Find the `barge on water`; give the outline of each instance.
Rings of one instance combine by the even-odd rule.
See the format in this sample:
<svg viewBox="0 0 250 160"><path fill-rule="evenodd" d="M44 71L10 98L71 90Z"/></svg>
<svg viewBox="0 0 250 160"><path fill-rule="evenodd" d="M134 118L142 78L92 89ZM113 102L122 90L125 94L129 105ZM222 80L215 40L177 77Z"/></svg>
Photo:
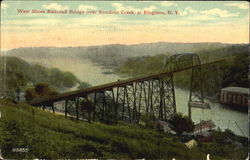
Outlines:
<svg viewBox="0 0 250 160"><path fill-rule="evenodd" d="M205 102L191 101L190 102L189 100L188 105L195 108L207 109L211 109L209 104Z"/></svg>
<svg viewBox="0 0 250 160"><path fill-rule="evenodd" d="M227 87L222 89L221 88L220 95L220 103L223 104L224 104L232 108L245 111L245 110L247 111L249 103L248 96L249 98L249 88L237 87Z"/></svg>

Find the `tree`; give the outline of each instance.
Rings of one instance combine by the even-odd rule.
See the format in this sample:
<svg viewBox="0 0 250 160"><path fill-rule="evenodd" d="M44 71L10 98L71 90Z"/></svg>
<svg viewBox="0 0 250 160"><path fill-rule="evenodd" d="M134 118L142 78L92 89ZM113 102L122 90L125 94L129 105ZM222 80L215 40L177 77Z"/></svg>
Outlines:
<svg viewBox="0 0 250 160"><path fill-rule="evenodd" d="M194 127L194 123L188 116L184 116L182 113L178 113L174 115L170 121L169 121L172 126L173 126L173 130L179 135L181 135L184 131L189 132L193 131Z"/></svg>
<svg viewBox="0 0 250 160"><path fill-rule="evenodd" d="M47 83L39 83L33 88L28 88L25 92L25 97L26 101L29 101L36 98L40 98L53 95L57 95L58 93L58 92L51 88L49 86Z"/></svg>
<svg viewBox="0 0 250 160"><path fill-rule="evenodd" d="M50 89L48 84L46 83L38 83L35 87L34 89L37 94L41 96L43 96L48 93L48 92Z"/></svg>
<svg viewBox="0 0 250 160"><path fill-rule="evenodd" d="M21 88L25 88L28 81L29 81L29 77L27 73L29 72L29 64L23 60L15 57L5 56L7 57L1 57L0 55L0 89L2 93L2 95L4 95L8 97L15 98L15 93L17 89L18 88L23 89Z"/></svg>
<svg viewBox="0 0 250 160"><path fill-rule="evenodd" d="M224 67L225 73L222 79L222 87L235 86L248 88L249 84L248 75L248 69L249 65L248 52L244 52L234 57L231 61L227 61L226 65Z"/></svg>
<svg viewBox="0 0 250 160"><path fill-rule="evenodd" d="M29 101L38 97L38 96L34 89L33 88L30 88L26 89L25 93L25 97L26 101Z"/></svg>
<svg viewBox="0 0 250 160"><path fill-rule="evenodd" d="M86 82L84 82L78 81L80 82L78 82L79 86L78 85L77 89L82 89L87 88L92 86L88 83Z"/></svg>

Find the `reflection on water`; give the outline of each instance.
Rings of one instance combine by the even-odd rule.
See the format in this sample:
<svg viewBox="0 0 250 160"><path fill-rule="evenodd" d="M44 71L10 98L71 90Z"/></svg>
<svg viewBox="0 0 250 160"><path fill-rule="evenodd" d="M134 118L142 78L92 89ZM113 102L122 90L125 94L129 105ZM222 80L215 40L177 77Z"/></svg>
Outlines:
<svg viewBox="0 0 250 160"><path fill-rule="evenodd" d="M36 61L44 65L50 67L55 67L59 68L64 71L69 71L73 73L81 80L87 82L93 86L116 81L120 78L116 75L112 74L102 74L108 71L103 69L99 66L93 64L90 60L86 60L73 58L52 58L54 59L44 60L41 63L41 60ZM220 105L220 104L207 101L210 105L211 109L192 108L192 119L196 124L202 120L213 120L217 127L219 127L223 130L229 128L235 133L239 135L243 135L240 129L244 132L245 135L248 135L248 118L247 114L225 108ZM189 96L189 92L177 88L175 89L177 108L177 112L181 112L187 115L188 113L188 109L187 104ZM33 60L29 60L27 61L37 62ZM236 122L240 128L237 127Z"/></svg>

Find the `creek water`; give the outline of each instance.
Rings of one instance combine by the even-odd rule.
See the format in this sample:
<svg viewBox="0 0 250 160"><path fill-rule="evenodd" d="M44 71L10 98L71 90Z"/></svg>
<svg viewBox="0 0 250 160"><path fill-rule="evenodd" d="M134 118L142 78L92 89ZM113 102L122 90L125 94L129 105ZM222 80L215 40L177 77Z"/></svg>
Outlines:
<svg viewBox="0 0 250 160"><path fill-rule="evenodd" d="M40 59L36 61L33 59L26 59L30 62L40 63L41 64L50 67L55 67L60 69L64 71L69 71L75 74L81 81L87 82L93 86L99 85L107 83L116 81L121 78L116 75L111 73L107 74L103 74L106 72L110 72L97 65L96 65L87 59L67 58L52 58L48 60L45 59L41 61ZM199 123L202 120L211 120L215 123L216 127L219 127L222 131L226 129L232 130L235 134L243 136L247 136L249 132L248 131L248 114L229 109L222 105L218 103L214 103L207 100L205 101L210 104L211 109L192 108L192 119L195 123ZM181 112L186 115L188 114L188 110L187 103L188 105L189 92L178 88L175 88L176 103L177 107L177 112Z"/></svg>

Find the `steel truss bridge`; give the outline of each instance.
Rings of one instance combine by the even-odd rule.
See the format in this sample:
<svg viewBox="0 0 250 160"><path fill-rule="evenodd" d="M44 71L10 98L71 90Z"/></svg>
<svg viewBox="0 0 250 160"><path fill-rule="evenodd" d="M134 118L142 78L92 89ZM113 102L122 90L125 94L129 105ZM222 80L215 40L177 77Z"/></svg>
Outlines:
<svg viewBox="0 0 250 160"><path fill-rule="evenodd" d="M90 122L98 121L103 122L108 124L120 120L132 123L139 123L142 114L146 114L153 120L168 120L177 113L176 106L175 89L174 78L175 74L182 71L191 70L190 93L188 107L190 119L191 117L191 107L190 103L195 102L204 103L204 98L203 85L210 85L216 93L218 91L220 84L221 67L220 65L225 59L202 64L198 55L191 53L184 54L177 54L166 58L162 72L145 76L123 80L83 89L78 90L57 95L29 101L29 104L34 106L41 107L44 109L49 107L55 113L55 103L63 100L65 116L66 118L69 114L75 116L77 120L82 119L86 119Z"/></svg>

